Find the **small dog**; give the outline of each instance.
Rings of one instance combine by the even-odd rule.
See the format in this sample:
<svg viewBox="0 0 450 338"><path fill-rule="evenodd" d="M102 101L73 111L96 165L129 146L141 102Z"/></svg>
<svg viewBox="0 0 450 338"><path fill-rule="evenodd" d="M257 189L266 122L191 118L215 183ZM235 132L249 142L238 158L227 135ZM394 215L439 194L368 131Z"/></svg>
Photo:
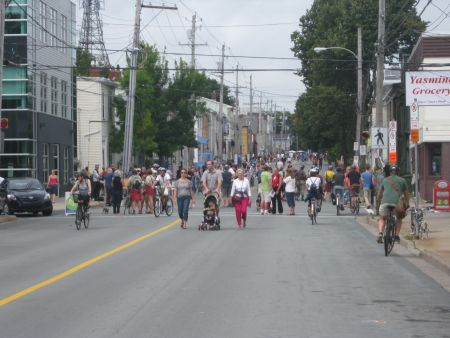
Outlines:
<svg viewBox="0 0 450 338"><path fill-rule="evenodd" d="M107 207L103 207L102 214L109 214L109 208Z"/></svg>

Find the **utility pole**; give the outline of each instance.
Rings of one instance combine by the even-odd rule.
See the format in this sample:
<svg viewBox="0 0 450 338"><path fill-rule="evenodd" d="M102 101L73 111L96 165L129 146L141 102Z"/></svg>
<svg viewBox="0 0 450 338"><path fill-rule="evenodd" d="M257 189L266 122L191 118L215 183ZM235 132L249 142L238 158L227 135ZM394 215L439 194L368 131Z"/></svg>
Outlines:
<svg viewBox="0 0 450 338"><path fill-rule="evenodd" d="M253 94L252 79L252 75L250 75L250 116L253 112Z"/></svg>
<svg viewBox="0 0 450 338"><path fill-rule="evenodd" d="M222 160L223 136L223 132L224 128L223 123L223 111L224 89L224 70L225 50L225 46L223 43L222 48L222 55L220 69L220 93L219 114L219 140L220 140L219 144L218 155L220 160Z"/></svg>
<svg viewBox="0 0 450 338"><path fill-rule="evenodd" d="M189 46L191 49L191 67L195 69L196 65L196 58L195 60L196 52L196 47L199 46L207 46L207 43L197 44L196 41L197 21L197 17L196 12L192 17L192 25L191 30L189 36L190 43L188 44L181 44L181 43L178 45L185 46Z"/></svg>
<svg viewBox="0 0 450 338"><path fill-rule="evenodd" d="M2 104L3 84L3 74L4 44L5 22L5 14L7 5L5 0L0 0L0 122L2 117L2 109L1 102ZM0 153L4 153L4 131L0 128Z"/></svg>
<svg viewBox="0 0 450 338"><path fill-rule="evenodd" d="M377 54L376 93L376 127L382 127L383 119L383 93L384 71L385 45L384 47L385 35L385 0L379 0L379 10L378 27Z"/></svg>
<svg viewBox="0 0 450 338"><path fill-rule="evenodd" d="M362 56L363 58L362 51L362 31L361 27L358 27L357 34L357 42L358 46L357 63L358 70L357 71L357 105L356 128L356 132L355 139L358 144L358 149L361 143L361 125L363 110L363 104L362 81ZM359 155L359 148L356 152L356 155Z"/></svg>
<svg viewBox="0 0 450 338"><path fill-rule="evenodd" d="M133 135L134 113L135 102L136 84L137 62L137 57L139 45L140 25L140 16L142 8L165 9L175 10L179 9L175 6L171 7L167 6L161 6L143 5L141 0L136 0L134 33L133 38L133 43L131 53L131 61L129 85L128 99L127 101L125 121L124 140L123 165L123 171L125 176L131 164L133 144Z"/></svg>
<svg viewBox="0 0 450 338"><path fill-rule="evenodd" d="M236 109L235 114L239 114L239 79L239 67L237 64L236 69L236 82L235 99L235 107Z"/></svg>

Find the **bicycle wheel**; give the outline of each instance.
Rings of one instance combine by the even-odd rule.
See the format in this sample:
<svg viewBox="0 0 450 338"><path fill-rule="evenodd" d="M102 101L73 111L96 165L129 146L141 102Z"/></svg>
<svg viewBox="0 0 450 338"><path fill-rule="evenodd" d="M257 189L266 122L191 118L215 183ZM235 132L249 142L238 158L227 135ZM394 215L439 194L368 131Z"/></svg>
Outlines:
<svg viewBox="0 0 450 338"><path fill-rule="evenodd" d="M76 212L75 223L77 230L80 230L81 226L81 222L83 215L82 216L82 211L80 206L79 205Z"/></svg>
<svg viewBox="0 0 450 338"><path fill-rule="evenodd" d="M355 210L355 214L358 215L359 215L360 208L360 204L359 197L356 202Z"/></svg>
<svg viewBox="0 0 450 338"><path fill-rule="evenodd" d="M90 221L90 214L86 212L85 213L83 219L83 224L85 229L88 229Z"/></svg>
<svg viewBox="0 0 450 338"><path fill-rule="evenodd" d="M167 216L171 216L173 212L173 202L172 198L169 197L166 202L166 204L165 211Z"/></svg>
<svg viewBox="0 0 450 338"><path fill-rule="evenodd" d="M394 246L395 240L395 219L391 216L389 216L386 221L383 241L384 241L385 256L388 256L392 250Z"/></svg>
<svg viewBox="0 0 450 338"><path fill-rule="evenodd" d="M340 200L339 196L336 196L336 210L337 216L340 216Z"/></svg>
<svg viewBox="0 0 450 338"><path fill-rule="evenodd" d="M316 210L315 201L311 203L311 220L313 226L315 221L315 216Z"/></svg>
<svg viewBox="0 0 450 338"><path fill-rule="evenodd" d="M161 213L161 202L160 198L155 198L154 205L154 213L155 217L159 217Z"/></svg>

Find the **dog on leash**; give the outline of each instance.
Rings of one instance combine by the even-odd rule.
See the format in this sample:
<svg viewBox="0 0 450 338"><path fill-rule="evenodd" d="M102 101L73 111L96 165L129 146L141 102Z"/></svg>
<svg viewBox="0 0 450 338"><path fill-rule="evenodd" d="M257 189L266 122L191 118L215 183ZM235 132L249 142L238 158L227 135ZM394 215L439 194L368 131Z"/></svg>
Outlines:
<svg viewBox="0 0 450 338"><path fill-rule="evenodd" d="M102 212L102 214L109 214L109 208L107 207L103 207Z"/></svg>

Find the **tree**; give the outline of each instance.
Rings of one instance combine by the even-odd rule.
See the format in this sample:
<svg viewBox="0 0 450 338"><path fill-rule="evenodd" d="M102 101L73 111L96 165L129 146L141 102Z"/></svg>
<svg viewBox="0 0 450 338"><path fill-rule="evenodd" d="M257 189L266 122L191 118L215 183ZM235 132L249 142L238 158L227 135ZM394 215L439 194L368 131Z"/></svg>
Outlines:
<svg viewBox="0 0 450 338"><path fill-rule="evenodd" d="M315 124L314 119L306 118L314 108L311 104L320 104L321 111L331 115L326 119L339 122L343 120L347 122L344 129L350 140L355 138L354 127L356 104L356 79L357 63L355 58L348 52L336 50L329 50L319 54L314 53L314 47L328 47L335 46L342 47L357 52L357 26L362 27L363 39L363 82L366 93L371 93L373 88L373 79L369 75L375 71L375 44L377 40L378 0L342 0L338 1L316 0L306 14L299 19L300 30L292 33L291 38L294 45L292 50L302 63L302 67L298 74L302 77L307 89L297 104L295 126L301 144L311 144L310 138L314 137L315 143L331 146L322 140L330 139L341 140L341 129L331 126L331 130L320 128L317 134L311 134ZM415 6L416 1L412 0L388 2L386 23L386 60L390 61L401 46L405 53L412 49L418 38L425 28L425 23L418 17ZM342 154L352 154L352 142L346 142L334 148L342 147ZM368 94L364 101L363 114L367 116L367 105L369 98ZM342 109L332 109L337 101ZM316 101L310 100L311 96L322 99ZM330 100L328 95L339 95ZM343 97L350 97L354 99L346 99L342 101ZM306 113L300 110L307 109Z"/></svg>
<svg viewBox="0 0 450 338"><path fill-rule="evenodd" d="M79 76L89 76L89 70L91 69L91 65L94 58L89 52L84 50L80 48L77 48L76 53L76 75Z"/></svg>

